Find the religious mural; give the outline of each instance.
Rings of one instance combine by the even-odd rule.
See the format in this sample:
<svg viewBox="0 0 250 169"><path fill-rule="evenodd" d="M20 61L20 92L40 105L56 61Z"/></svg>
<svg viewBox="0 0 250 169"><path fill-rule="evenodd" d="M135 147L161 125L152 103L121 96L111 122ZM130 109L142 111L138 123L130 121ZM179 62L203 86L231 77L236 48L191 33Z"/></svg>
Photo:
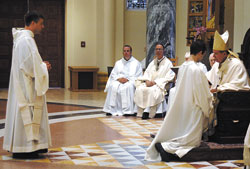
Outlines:
<svg viewBox="0 0 250 169"><path fill-rule="evenodd" d="M154 56L154 51L156 43L159 42L163 44L165 49L163 54L169 58L174 58L175 56L175 36L176 4L176 0L148 0L147 5L147 56L146 63L147 65L153 60Z"/></svg>

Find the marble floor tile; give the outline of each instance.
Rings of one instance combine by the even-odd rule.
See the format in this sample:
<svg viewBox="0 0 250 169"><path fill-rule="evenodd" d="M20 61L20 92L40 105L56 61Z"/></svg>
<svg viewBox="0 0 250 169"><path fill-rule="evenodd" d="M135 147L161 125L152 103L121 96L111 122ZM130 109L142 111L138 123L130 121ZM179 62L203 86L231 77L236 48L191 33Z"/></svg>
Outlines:
<svg viewBox="0 0 250 169"><path fill-rule="evenodd" d="M151 142L148 134L157 132L162 123L163 119L156 119L144 120L134 117L106 117L104 112L102 112L102 108L105 101L106 93L102 92L72 92L66 89L50 89L47 94L51 133L52 135L52 146L47 154L36 160L16 160L12 158L11 154L2 149L4 131L0 129L0 169L7 169L16 168L20 169L33 168L39 169L43 168L60 169L80 169L82 168L87 169L100 168L104 169L109 168L115 168L154 169L163 168L176 169L187 168L211 169L215 168L224 169L243 168L243 163L242 159L236 160L212 161L188 162L149 162L144 160L145 153ZM5 112L7 93L7 89L0 89L0 127L5 121Z"/></svg>

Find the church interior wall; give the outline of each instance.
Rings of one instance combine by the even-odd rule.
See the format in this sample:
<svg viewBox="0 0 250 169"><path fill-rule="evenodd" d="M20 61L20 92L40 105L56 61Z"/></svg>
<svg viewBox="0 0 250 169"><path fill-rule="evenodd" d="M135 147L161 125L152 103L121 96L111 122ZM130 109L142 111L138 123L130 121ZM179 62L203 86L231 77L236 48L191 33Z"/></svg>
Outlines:
<svg viewBox="0 0 250 169"><path fill-rule="evenodd" d="M96 21L96 0L67 0L65 10L66 10L65 21L65 88L69 88L69 82L70 80L68 66L96 66L96 49L95 51L96 45L96 28L97 30ZM86 48L81 48L81 41L86 41Z"/></svg>
<svg viewBox="0 0 250 169"><path fill-rule="evenodd" d="M113 66L116 60L120 59L122 56L122 46L125 44L130 44L133 48L133 54L138 60L142 60L146 55L145 49L146 43L146 11L127 11L125 8L125 0L66 0L65 30L65 87L69 88L69 75L68 66L95 66L99 67L101 72L107 72L107 66ZM250 25L250 15L248 15L248 8L250 5L250 0L227 0L225 3L225 24L224 29L228 29L230 32L230 37L229 46L236 52L240 52L240 46L242 43L244 36ZM187 27L187 20L188 0L176 0L176 55L178 58L178 66L184 62L184 54L189 50L189 46L186 45ZM80 42L85 40L86 44L86 47L81 49Z"/></svg>
<svg viewBox="0 0 250 169"><path fill-rule="evenodd" d="M140 61L144 59L146 56L146 49L145 51L146 45L146 10L140 10L136 11L132 10L125 10L125 25L124 23L125 31L125 35L124 39L125 44L129 44L132 46L133 50L133 56Z"/></svg>
<svg viewBox="0 0 250 169"><path fill-rule="evenodd" d="M228 47L232 49L233 51L233 47L234 33L234 1L236 0L228 0L224 1L225 3L224 20L224 31L228 30L229 32L229 34Z"/></svg>
<svg viewBox="0 0 250 169"><path fill-rule="evenodd" d="M187 51L189 51L189 46L186 45L187 29L187 21L188 5L188 1L186 0L176 0L176 55L178 58L178 65L182 64L185 61L184 56Z"/></svg>
<svg viewBox="0 0 250 169"><path fill-rule="evenodd" d="M250 17L249 13L250 1L248 0L235 0L234 4L235 8L234 15L234 38L233 44L234 52L238 53L239 52L241 51L241 45L243 42L244 37L247 31L250 27Z"/></svg>

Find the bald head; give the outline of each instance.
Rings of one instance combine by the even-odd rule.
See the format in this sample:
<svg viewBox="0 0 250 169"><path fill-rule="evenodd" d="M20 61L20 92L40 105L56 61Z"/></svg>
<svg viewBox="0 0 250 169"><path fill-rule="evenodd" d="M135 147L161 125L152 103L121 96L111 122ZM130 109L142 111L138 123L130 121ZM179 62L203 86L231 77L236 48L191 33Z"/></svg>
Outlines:
<svg viewBox="0 0 250 169"><path fill-rule="evenodd" d="M209 61L211 68L215 62L215 60L214 53L211 53L209 57Z"/></svg>

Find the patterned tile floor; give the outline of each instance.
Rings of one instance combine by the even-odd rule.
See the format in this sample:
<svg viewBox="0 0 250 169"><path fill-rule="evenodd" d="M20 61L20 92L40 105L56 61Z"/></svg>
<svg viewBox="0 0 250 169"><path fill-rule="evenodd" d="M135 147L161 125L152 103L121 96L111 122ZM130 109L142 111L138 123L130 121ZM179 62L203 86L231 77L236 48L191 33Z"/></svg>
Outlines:
<svg viewBox="0 0 250 169"><path fill-rule="evenodd" d="M126 137L126 139L114 140L103 142L65 147L50 149L48 153L40 159L36 160L25 160L27 161L49 163L59 163L77 165L100 166L111 167L130 168L169 169L193 168L206 169L222 169L243 168L243 160L212 161L190 162L189 163L183 162L152 162L144 161L144 156L147 148L151 141L147 138L151 132L156 132L159 128L163 120L144 120L129 118L111 118L106 117L98 119L108 126L117 131L122 135ZM9 156L1 156L0 159L3 160L16 160Z"/></svg>

